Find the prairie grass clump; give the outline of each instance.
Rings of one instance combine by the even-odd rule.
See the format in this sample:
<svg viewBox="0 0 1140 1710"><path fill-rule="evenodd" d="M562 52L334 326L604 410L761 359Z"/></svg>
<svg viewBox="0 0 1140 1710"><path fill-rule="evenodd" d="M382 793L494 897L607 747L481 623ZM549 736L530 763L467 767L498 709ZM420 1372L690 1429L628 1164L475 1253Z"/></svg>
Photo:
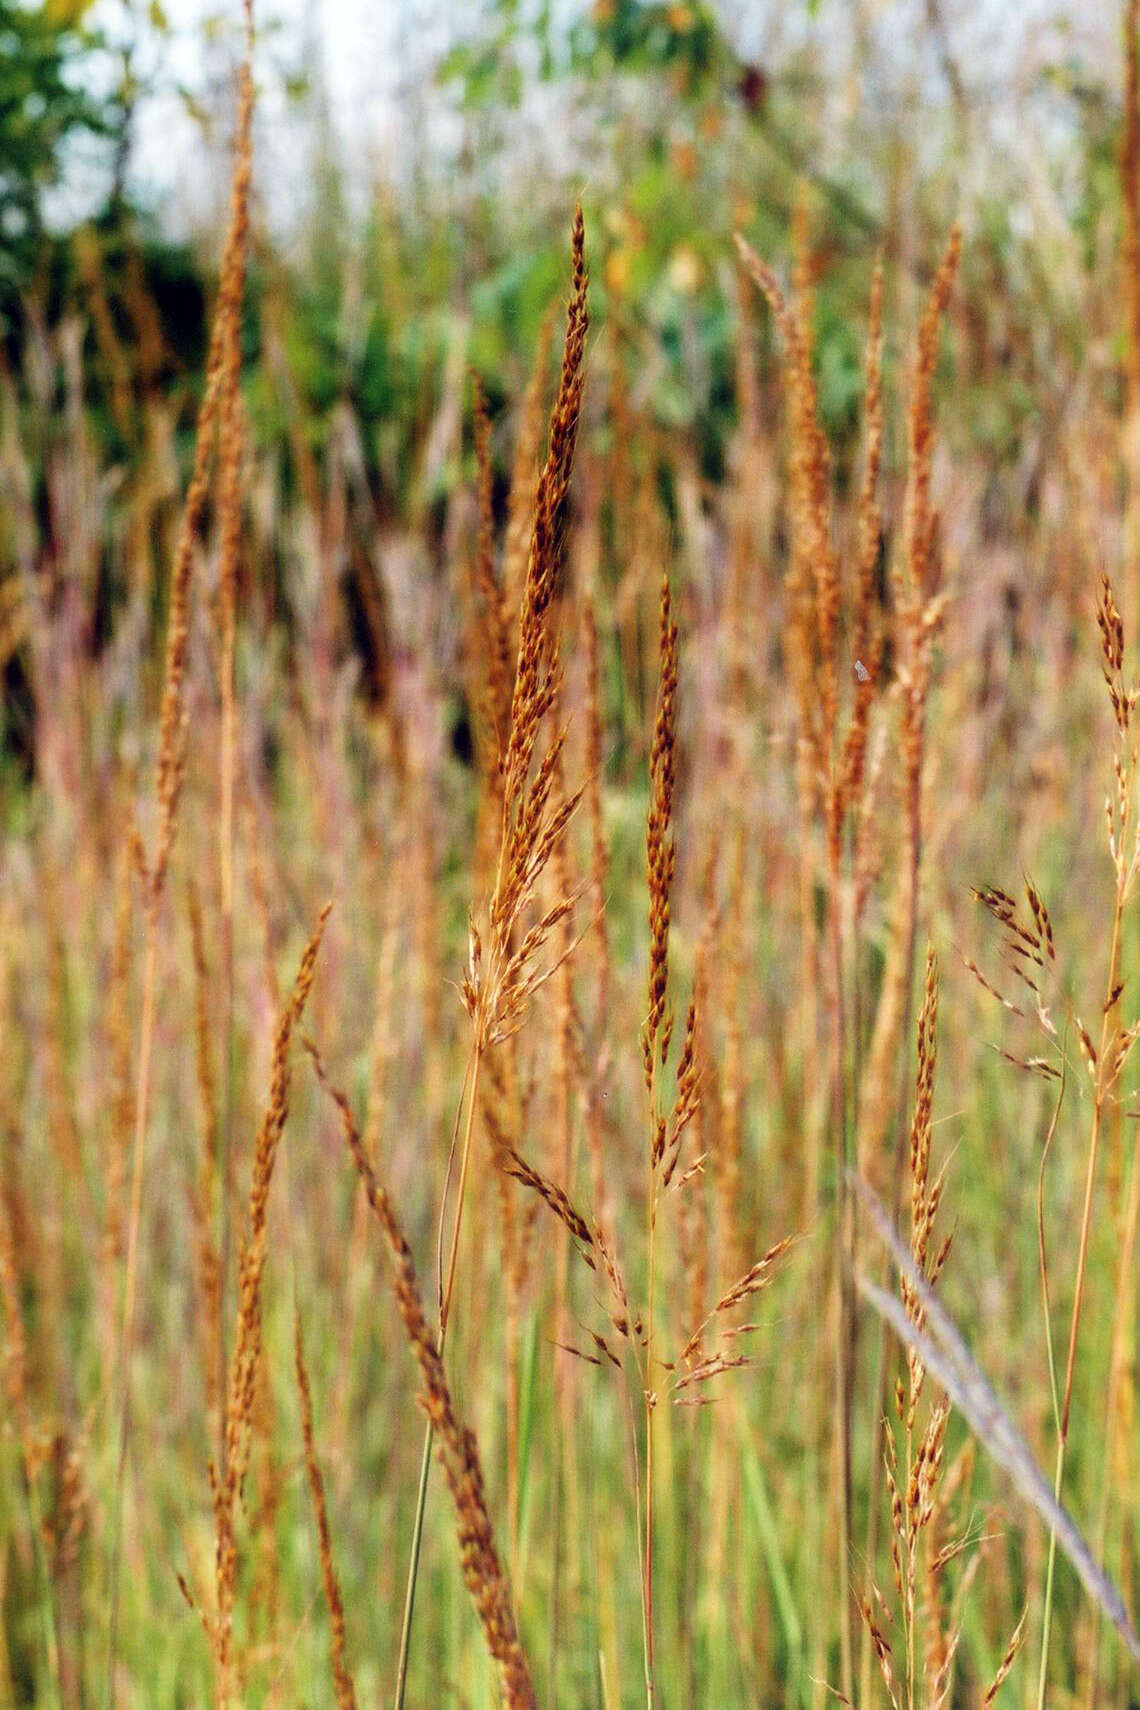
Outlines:
<svg viewBox="0 0 1140 1710"><path fill-rule="evenodd" d="M1051 1266L1045 1230L1046 1170L1056 1119L1042 1153L1038 1183L1038 1235L1041 1293L1056 1449L1053 1491L1058 1503L1063 1496L1100 1156L1106 1129L1118 1124L1126 1093L1121 1089L1140 1025L1126 1022L1122 1013L1127 985L1124 969L1127 909L1140 863L1140 836L1134 823L1138 749L1133 723L1140 690L1124 677L1125 626L1109 578L1102 577L1096 611L1102 669L1114 725L1112 756L1104 809L1113 882L1099 1037L1095 1039L1078 1011L1070 1008L1062 1035L1046 1001L1044 979L1058 959L1052 924L1046 904L1032 883L1026 880L1027 915L1007 893L989 887L973 893L1000 929L1005 962L1025 997L1022 1005L1003 995L971 961L966 963L981 983L1013 1016L1032 1020L1045 1040L1047 1055L1022 1056L1001 1052L1011 1064L1059 1084L1062 1097L1070 1076L1080 1095L1091 1089L1091 1111L1064 1368L1059 1367L1054 1346ZM1118 1163L1112 1196L1120 1251L1111 1320L1102 1479L1094 1546L1098 1561L1104 1550L1122 1392L1128 1382L1121 1365L1128 1285L1119 1266L1132 1264L1137 1217L1133 1153L1133 1195L1127 1211L1122 1207ZM1046 1700L1058 1533L1050 1533L1041 1640L1038 1704ZM1070 1066L1067 1055L1070 1031L1075 1037L1079 1058ZM1098 1646L1089 1668L1095 1682L1101 1667Z"/></svg>
<svg viewBox="0 0 1140 1710"><path fill-rule="evenodd" d="M894 1610L873 1579L861 1602L862 1617L892 1706L912 1710L919 1704L935 1709L951 1700L956 1655L962 1632L964 1603L980 1560L979 1540L955 1529L954 1510L966 1507L974 1456L973 1445L967 1442L948 1468L945 1463L950 1401L943 1395L922 1407L928 1372L921 1350L928 1319L927 1292L935 1288L952 1248L953 1230L938 1238L935 1230L947 1180L947 1164L932 1177L933 1102L937 1056L938 976L934 953L928 950L922 1005L918 1019L916 1080L909 1134L909 1268L899 1273L900 1304L916 1339L905 1346L904 1375L894 1381L895 1424L884 1427L884 1467L890 1514L890 1562L896 1604ZM1010 1671L1023 1638L1026 1617L1022 1613L982 1703L992 1704ZM896 1663L887 1630L892 1624L902 1631L903 1655ZM948 1576L958 1567L958 1584L951 1590Z"/></svg>

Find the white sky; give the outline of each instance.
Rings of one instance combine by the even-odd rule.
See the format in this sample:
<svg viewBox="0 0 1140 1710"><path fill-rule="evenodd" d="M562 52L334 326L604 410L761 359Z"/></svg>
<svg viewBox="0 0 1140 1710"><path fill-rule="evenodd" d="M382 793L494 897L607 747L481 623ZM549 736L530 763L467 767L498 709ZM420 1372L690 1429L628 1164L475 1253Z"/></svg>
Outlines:
<svg viewBox="0 0 1140 1710"><path fill-rule="evenodd" d="M400 92L425 87L449 38L474 31L484 0L255 0L259 36L257 150L259 188L273 221L288 226L291 212L305 202L314 137L310 107L287 100L286 79L305 69L327 90L329 121L349 179L363 189L378 162L399 162L404 121ZM187 107L180 86L209 114L227 113L241 25L240 0L160 0L170 31L158 34L147 24L148 0L96 0L92 16L113 41L129 32L139 40L139 81L150 93L136 115L133 180L167 225L182 231L213 229L229 175ZM1043 60L1057 62L1071 55L1114 82L1118 78L1119 8L1115 0L939 0L948 39L969 93L998 118L1017 121L1016 89ZM821 0L813 12L805 0L716 0L729 35L743 53L777 68L807 40L839 87L857 33L872 44L877 77L903 85L914 75L918 52L925 54L926 74L939 81L926 23L927 0ZM557 11L583 13L590 0L555 0ZM72 197L84 195L78 171ZM1021 146L1035 146L1039 139L1021 136Z"/></svg>
<svg viewBox="0 0 1140 1710"><path fill-rule="evenodd" d="M419 0L255 0L258 46L256 69L258 84L257 145L259 186L284 219L312 144L303 105L287 99L286 81L304 72L327 88L331 121L343 154L361 160L392 144L400 66L412 56ZM168 29L155 31L148 16L148 0L97 0L89 17L113 43L135 39L139 82L148 92L136 112L131 180L163 218L178 229L209 223L229 175L215 171L217 163L192 106L214 116L228 112L241 32L241 0L160 0Z"/></svg>

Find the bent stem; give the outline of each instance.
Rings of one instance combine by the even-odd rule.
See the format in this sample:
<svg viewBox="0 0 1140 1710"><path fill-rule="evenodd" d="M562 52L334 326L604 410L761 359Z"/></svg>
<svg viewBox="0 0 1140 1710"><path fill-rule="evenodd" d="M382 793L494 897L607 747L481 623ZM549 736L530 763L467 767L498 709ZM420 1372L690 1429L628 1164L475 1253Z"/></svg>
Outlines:
<svg viewBox="0 0 1140 1710"><path fill-rule="evenodd" d="M395 1699L395 1710L403 1710L409 1655L411 1627L413 1618L426 1500L426 1496L434 1437L434 1429L430 1420L425 1432L410 1557L409 1571L402 1622Z"/></svg>
<svg viewBox="0 0 1140 1710"><path fill-rule="evenodd" d="M455 1215L445 1282L441 1282L437 1352L443 1356L450 1311L473 1137L479 1078L483 1052L482 1042L477 1039L461 1098L466 1094L467 1108ZM429 1421L425 1430L401 1632L393 1710L404 1710L411 1635L435 1427ZM442 1248L442 1217L441 1213L441 1252Z"/></svg>
<svg viewBox="0 0 1140 1710"><path fill-rule="evenodd" d="M1058 1436L1053 1497L1060 1504L1064 1480L1078 1337L1083 1301L1097 1160L1105 1102L1110 1089L1110 1046L1118 1030L1120 944L1128 870L1121 866L1118 875L1107 985L1107 999L1103 1016L1099 1056L1096 1062L1096 1083L1079 1244L1074 1298L1070 1323L1064 1390L1057 1416ZM1037 1710L1044 1710L1053 1603L1056 1554L1056 1531L1051 1529L1047 1562L1037 1700ZM1050 1374L1054 1378L1051 1339L1048 1334ZM1042 1261L1044 1265L1043 1237L1041 1233ZM1056 1386L1054 1380L1054 1402L1056 1407Z"/></svg>

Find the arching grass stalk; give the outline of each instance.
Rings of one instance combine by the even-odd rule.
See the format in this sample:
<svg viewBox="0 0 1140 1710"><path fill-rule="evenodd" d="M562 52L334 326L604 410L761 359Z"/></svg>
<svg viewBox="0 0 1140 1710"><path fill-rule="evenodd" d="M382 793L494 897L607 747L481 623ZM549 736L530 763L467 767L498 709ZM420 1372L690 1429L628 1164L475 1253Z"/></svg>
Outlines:
<svg viewBox="0 0 1140 1710"><path fill-rule="evenodd" d="M650 801L646 828L650 938L647 1018L642 1035L643 1066L650 1116L649 1176L647 1198L647 1285L644 1385L646 1448L645 1457L643 1595L646 1700L650 1710L654 1702L654 1419L657 1403L654 1362L657 1224L667 1147L667 1118L661 1110L657 1078L666 1060L673 1029L672 1015L668 1010L670 901L676 861L673 821L676 750L676 708L678 677L678 626L672 617L670 587L667 573L662 577L659 636L660 672L655 721L650 756ZM685 1040L691 1044L691 1021Z"/></svg>
<svg viewBox="0 0 1140 1710"><path fill-rule="evenodd" d="M149 862L134 832L136 864L142 875L146 906L146 931L130 1197L117 1380L119 1389L118 1442L112 1503L106 1694L107 1706L113 1705L117 1641L123 1497L130 1429L130 1368L134 1337L141 1216L156 1012L159 916L178 823L186 750L184 681L189 634L189 596L196 538L206 501L214 431L224 399L226 373L240 311L248 233L248 204L252 173L252 0L246 0L246 50L241 69L234 175L218 305L211 332L206 387L198 419L193 472L186 498L173 564L155 783L157 833L153 857Z"/></svg>
<svg viewBox="0 0 1140 1710"><path fill-rule="evenodd" d="M529 1667L519 1636L510 1587L494 1539L475 1434L459 1420L438 1349L437 1336L429 1326L410 1248L391 1199L372 1166L345 1095L329 1082L316 1047L307 1042L317 1076L338 1107L345 1137L369 1205L379 1223L389 1255L394 1296L409 1345L418 1366L423 1387L421 1399L439 1446L439 1456L454 1507L462 1573L498 1671L505 1710L535 1710L536 1702Z"/></svg>
<svg viewBox="0 0 1140 1710"><path fill-rule="evenodd" d="M464 1087L466 1113L454 1218L446 1270L443 1263L443 1212L437 1258L440 1309L436 1353L441 1361L451 1307L473 1141L480 1072L487 1051L511 1037L522 1026L528 1001L568 955L565 946L550 964L539 961L547 945L574 906L574 895L564 893L524 932L541 879L580 800L581 790L566 796L556 787L567 729L552 724L560 695L557 582L560 557L556 542L556 524L568 492L584 384L583 361L588 318L583 216L578 208L572 232L573 273L559 386L552 412L547 456L535 491L532 532L519 618L519 640L508 726L502 737L498 763L501 782L501 829L496 874L483 934L470 923L468 968L460 989L472 1026L472 1049ZM403 1710L434 1427L429 1415L421 1466L395 1693L395 1710Z"/></svg>
<svg viewBox="0 0 1140 1710"><path fill-rule="evenodd" d="M1132 824L1137 758L1137 740L1133 722L1138 696L1138 685L1126 686L1123 679L1124 625L1109 581L1102 576L1097 618L1101 639L1103 669L1116 726L1112 789L1106 802L1109 850L1115 873L1113 920L1099 1047L1095 1047L1083 1024L1077 1023L1082 1054L1094 1078L1093 1114L1089 1141L1073 1303L1070 1320L1064 1384L1059 1409L1050 1348L1050 1373L1053 1384L1058 1436L1053 1488L1054 1499L1060 1504L1064 1483L1078 1340L1083 1308L1097 1164L1105 1110L1140 1030L1136 1025L1123 1030L1120 1022L1122 930L1126 902L1140 864L1140 827ZM1044 1710L1052 1620L1057 1535L1051 1528L1046 1576L1036 1710Z"/></svg>
<svg viewBox="0 0 1140 1710"><path fill-rule="evenodd" d="M437 1350L441 1360L445 1347L472 1139L482 1052L477 1042L468 1063L457 1109L448 1168L449 1180L465 1098L467 1112L455 1213L445 1285L442 1274L443 1235L447 1193L446 1184L441 1215L438 1250L439 1270L439 1322ZM434 1440L434 1423L429 1419L425 1431L402 1620L394 1702L396 1710L401 1710L404 1705L427 1490Z"/></svg>

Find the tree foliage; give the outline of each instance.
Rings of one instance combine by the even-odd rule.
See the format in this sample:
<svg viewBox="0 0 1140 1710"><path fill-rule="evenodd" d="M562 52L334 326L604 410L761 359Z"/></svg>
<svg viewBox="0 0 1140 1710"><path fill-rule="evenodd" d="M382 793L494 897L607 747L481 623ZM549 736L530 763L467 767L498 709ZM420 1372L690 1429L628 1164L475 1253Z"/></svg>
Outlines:
<svg viewBox="0 0 1140 1710"><path fill-rule="evenodd" d="M43 227L43 192L58 180L64 146L77 132L110 136L116 126L112 102L100 100L84 85L92 57L99 49L98 37L83 26L82 7L51 2L32 8L13 0L0 0L0 292L18 288L32 266Z"/></svg>

